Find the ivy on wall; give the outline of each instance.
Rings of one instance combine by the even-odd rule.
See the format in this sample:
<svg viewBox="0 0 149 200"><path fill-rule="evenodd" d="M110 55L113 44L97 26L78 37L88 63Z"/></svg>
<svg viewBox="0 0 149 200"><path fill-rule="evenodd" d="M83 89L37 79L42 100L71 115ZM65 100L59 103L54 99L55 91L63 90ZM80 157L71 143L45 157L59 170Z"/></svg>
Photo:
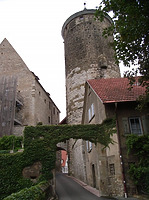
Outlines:
<svg viewBox="0 0 149 200"><path fill-rule="evenodd" d="M129 173L134 182L137 186L138 187L138 191L142 193L146 193L149 194L149 135L138 136L136 135L130 135L127 137L126 144L128 148L128 153L130 153L136 156L137 158L137 163L131 164L130 167Z"/></svg>
<svg viewBox="0 0 149 200"><path fill-rule="evenodd" d="M23 137L21 136L9 135L11 136L4 136L1 138L0 139L0 152L6 150L6 151L9 150L17 150L22 148Z"/></svg>
<svg viewBox="0 0 149 200"><path fill-rule="evenodd" d="M46 195L45 194L42 190L40 186L42 186L42 183L39 184L35 186L29 187L31 188L26 188L20 191L9 196L4 199L5 200L28 200L26 199L31 200L44 200L46 199Z"/></svg>
<svg viewBox="0 0 149 200"><path fill-rule="evenodd" d="M104 121L101 125L58 125L46 126L26 127L24 133L24 150L22 153L8 154L0 154L0 200L7 196L11 194L19 191L24 188L28 188L35 185L31 180L23 177L22 172L25 167L29 166L38 161L41 162L42 166L41 176L38 179L37 184L43 181L49 181L52 177L52 171L55 167L57 143L64 142L70 138L88 140L96 144L98 142L102 144L106 147L113 142L110 136L114 133L116 133L116 124L115 119L109 119Z"/></svg>

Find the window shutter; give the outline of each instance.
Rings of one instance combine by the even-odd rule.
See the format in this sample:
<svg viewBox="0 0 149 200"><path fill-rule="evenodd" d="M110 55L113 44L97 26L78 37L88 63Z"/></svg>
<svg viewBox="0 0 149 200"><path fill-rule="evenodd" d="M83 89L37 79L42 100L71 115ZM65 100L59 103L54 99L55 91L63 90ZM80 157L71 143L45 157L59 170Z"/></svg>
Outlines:
<svg viewBox="0 0 149 200"><path fill-rule="evenodd" d="M142 122L143 126L144 134L149 134L149 116L148 115L144 115L143 117L142 115Z"/></svg>
<svg viewBox="0 0 149 200"><path fill-rule="evenodd" d="M124 134L130 134L129 126L128 119L129 118L122 118L123 128Z"/></svg>

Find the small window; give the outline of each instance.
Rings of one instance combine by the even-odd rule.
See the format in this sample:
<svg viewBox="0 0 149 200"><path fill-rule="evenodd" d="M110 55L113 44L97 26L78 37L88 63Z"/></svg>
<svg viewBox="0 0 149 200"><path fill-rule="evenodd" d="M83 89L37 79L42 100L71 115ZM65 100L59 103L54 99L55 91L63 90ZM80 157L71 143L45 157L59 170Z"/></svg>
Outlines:
<svg viewBox="0 0 149 200"><path fill-rule="evenodd" d="M94 112L94 105L92 103L91 107L92 117L93 117L95 113Z"/></svg>
<svg viewBox="0 0 149 200"><path fill-rule="evenodd" d="M95 114L94 109L94 104L91 104L91 106L88 110L88 117L89 121L92 119Z"/></svg>
<svg viewBox="0 0 149 200"><path fill-rule="evenodd" d="M139 117L131 117L133 118L129 118L130 129L132 134L142 135L142 130L141 121Z"/></svg>
<svg viewBox="0 0 149 200"><path fill-rule="evenodd" d="M46 99L44 99L45 104L46 103Z"/></svg>
<svg viewBox="0 0 149 200"><path fill-rule="evenodd" d="M92 149L92 143L90 141L86 141L86 147L88 152L90 152Z"/></svg>
<svg viewBox="0 0 149 200"><path fill-rule="evenodd" d="M48 117L48 122L51 123L51 119L52 118Z"/></svg>
<svg viewBox="0 0 149 200"><path fill-rule="evenodd" d="M80 20L83 20L83 15L81 15L80 18Z"/></svg>
<svg viewBox="0 0 149 200"><path fill-rule="evenodd" d="M88 114L88 118L90 122L91 119L91 109L89 107Z"/></svg>
<svg viewBox="0 0 149 200"><path fill-rule="evenodd" d="M115 175L115 165L113 164L109 164L110 175Z"/></svg>

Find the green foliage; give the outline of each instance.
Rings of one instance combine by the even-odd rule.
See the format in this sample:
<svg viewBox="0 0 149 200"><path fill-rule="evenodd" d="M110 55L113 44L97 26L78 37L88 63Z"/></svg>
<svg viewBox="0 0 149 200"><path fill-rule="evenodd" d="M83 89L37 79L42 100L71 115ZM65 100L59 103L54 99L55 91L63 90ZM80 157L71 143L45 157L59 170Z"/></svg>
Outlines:
<svg viewBox="0 0 149 200"><path fill-rule="evenodd" d="M126 144L127 144L129 154L130 153L132 153L137 156L138 162L134 164L131 164L129 172L131 176L134 181L134 183L138 186L138 190L140 191L149 193L149 135L138 136L136 135L132 135L128 136Z"/></svg>
<svg viewBox="0 0 149 200"><path fill-rule="evenodd" d="M38 122L37 125L38 126L43 125L43 123L42 122Z"/></svg>
<svg viewBox="0 0 149 200"><path fill-rule="evenodd" d="M138 66L132 70L127 72L126 75L130 77L134 76L138 71L142 75L139 80L141 85L146 87L147 95L149 92L149 36L149 0L102 0L102 1L96 13L96 17L97 17L102 21L107 13L113 13L113 18L112 16L113 24L109 28L105 29L103 34L106 36L114 34L114 41L113 46L115 50L115 56L117 63L122 60L125 66L129 66L132 64Z"/></svg>
<svg viewBox="0 0 149 200"><path fill-rule="evenodd" d="M22 148L22 146L21 146L23 141L23 137L21 136L17 136L12 135L8 136L4 136L1 138L0 139L0 150L13 150L17 149L16 150L20 148Z"/></svg>
<svg viewBox="0 0 149 200"><path fill-rule="evenodd" d="M45 200L45 195L40 186L41 184L40 185L29 187L31 188L26 188L16 193L12 194L9 196L3 199L6 200Z"/></svg>
<svg viewBox="0 0 149 200"><path fill-rule="evenodd" d="M28 179L23 178L22 176L22 172L23 168L27 166L26 160L23 154L24 153L17 153L13 154L1 154L0 157L0 199L2 199L7 196L24 188L24 187L28 187L32 186L32 182Z"/></svg>
<svg viewBox="0 0 149 200"><path fill-rule="evenodd" d="M22 177L22 172L25 167L29 166L38 161L41 162L42 166L41 176L39 178L37 183L40 183L42 181L49 181L52 177L52 171L55 167L56 156L56 152L57 148L56 147L57 143L66 141L71 138L78 139L89 140L92 142L96 143L98 142L102 144L107 148L109 144L113 142L110 136L114 133L116 133L116 124L115 119L109 119L105 121L100 125L60 125L46 126L26 127L24 131L24 150L22 153L8 154L0 154L0 200L7 196L11 194L19 191L25 188L28 188L34 185L30 179L26 179ZM29 190L24 190L25 193Z"/></svg>

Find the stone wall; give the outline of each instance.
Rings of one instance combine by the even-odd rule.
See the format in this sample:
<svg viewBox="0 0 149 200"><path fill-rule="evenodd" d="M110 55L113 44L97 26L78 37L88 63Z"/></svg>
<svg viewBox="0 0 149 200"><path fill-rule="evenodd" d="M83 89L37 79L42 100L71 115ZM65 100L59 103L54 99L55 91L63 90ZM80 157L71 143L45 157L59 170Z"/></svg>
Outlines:
<svg viewBox="0 0 149 200"><path fill-rule="evenodd" d="M58 124L59 122L59 115L60 111L59 110L54 103L47 92L46 92L42 86L39 81L39 79L35 74L31 72L24 62L15 50L7 40L8 39L4 39L2 43L0 45L0 79L5 78L5 77L9 78L14 77L17 81L17 89L16 93L19 92L23 99L23 106L21 111L22 113L22 125L24 126L31 125L35 126L38 122L42 122L42 124ZM22 130L17 127L13 130L16 131L17 136L19 130L21 131Z"/></svg>
<svg viewBox="0 0 149 200"><path fill-rule="evenodd" d="M62 35L64 40L65 54L66 81L66 98L67 120L68 124L80 124L82 120L83 105L84 101L85 83L88 79L100 78L104 78L119 77L120 75L119 67L115 64L114 57L114 52L109 43L113 41L112 36L106 39L102 36L102 32L104 28L108 27L111 23L110 17L106 16L103 22L94 19L95 10L86 10L76 13L68 18L64 24L62 30ZM83 143L80 139L77 143L73 140L70 140L69 145L70 145L69 152L69 157L70 159L69 163L70 173L84 181L86 181L85 167L84 160L84 148Z"/></svg>
<svg viewBox="0 0 149 200"><path fill-rule="evenodd" d="M115 142L114 145L112 144L109 145L109 148L103 149L103 145L99 144L99 143L95 145L95 144L92 143L90 149L88 149L86 142L84 142L85 150L85 164L87 179L87 183L92 186L98 189L99 189L99 194L102 196L123 196L124 192L121 164L119 151L118 139L117 134L113 134L112 138ZM107 118L112 118L115 113L114 106L110 106L106 110L104 105L93 91L88 84L86 84L85 99L84 109L82 121L83 124L100 124ZM88 114L89 107L90 109L92 104L94 107L94 114L93 116L89 121ZM93 173L95 173L95 178L93 178Z"/></svg>
<svg viewBox="0 0 149 200"><path fill-rule="evenodd" d="M66 87L67 109L68 124L80 123L82 116L82 110L84 94L84 85L87 79L102 78L106 78L119 77L120 75L119 67L115 63L114 58L114 54L113 50L110 46L110 42L114 41L112 37L107 38L107 39L102 36L102 32L104 28L108 27L111 23L110 18L106 18L103 22L94 19L94 14L95 10L85 10L71 16L64 24L62 31L65 47L65 57L66 79Z"/></svg>

